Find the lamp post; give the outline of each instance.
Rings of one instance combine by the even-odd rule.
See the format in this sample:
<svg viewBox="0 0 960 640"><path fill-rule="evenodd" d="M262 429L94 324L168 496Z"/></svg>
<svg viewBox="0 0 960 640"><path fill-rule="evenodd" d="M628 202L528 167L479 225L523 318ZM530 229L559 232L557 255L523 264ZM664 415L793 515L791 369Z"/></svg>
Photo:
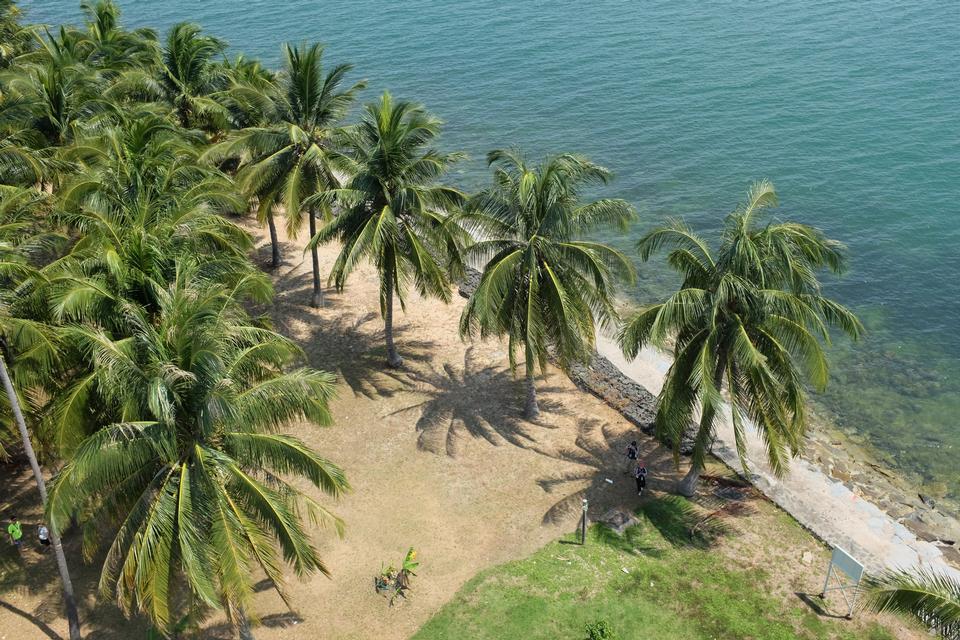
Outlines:
<svg viewBox="0 0 960 640"><path fill-rule="evenodd" d="M588 501L586 498L582 498L582 512L580 524L580 543L581 545L585 544L587 527L587 523Z"/></svg>

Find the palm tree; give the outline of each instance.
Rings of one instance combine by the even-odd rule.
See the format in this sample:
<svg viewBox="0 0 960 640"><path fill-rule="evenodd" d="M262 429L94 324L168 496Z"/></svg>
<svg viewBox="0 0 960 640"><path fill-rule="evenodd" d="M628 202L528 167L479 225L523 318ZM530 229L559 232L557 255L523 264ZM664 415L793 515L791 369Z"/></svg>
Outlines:
<svg viewBox="0 0 960 640"><path fill-rule="evenodd" d="M58 218L77 240L65 252L43 266L11 296L12 315L19 324L11 335L17 337L21 349L43 355L48 353L41 328L26 321L40 322L61 334L55 353L56 366L38 368L39 374L49 369L54 373L36 380L47 392L36 396L51 398L49 406L39 408L44 417L39 425L44 442L54 445L61 456L69 456L77 444L104 420L102 394L95 371L99 365L61 329L75 323L96 325L117 341L132 336L126 310L132 305L151 318L158 314L163 293L176 274L177 265L186 260L196 264L195 281L229 286L235 299L268 300L272 291L268 276L256 268L245 255L253 245L249 234L219 214L242 209L246 204L225 176L197 162L197 150L162 117L131 114L130 118L64 151L62 155L78 165L78 171L57 195Z"/></svg>
<svg viewBox="0 0 960 640"><path fill-rule="evenodd" d="M224 154L241 153L250 159L238 178L249 193L258 198L260 215L270 226L274 267L280 263L279 246L272 217L274 208L282 205L286 213L288 234L294 238L302 226L304 209L308 215L310 236L316 235L318 207L323 209L324 219L330 219L329 203L309 204L311 197L340 187L340 179L345 171L345 162L337 148L337 141L341 136L340 121L365 83L359 82L344 90L343 83L352 65L341 64L324 73L322 62L323 47L318 44L293 47L288 44L284 46L285 70L279 79L274 120L269 126L247 128L219 151ZM311 306L318 307L322 296L317 248L312 245L313 289Z"/></svg>
<svg viewBox="0 0 960 640"><path fill-rule="evenodd" d="M19 305L24 285L39 278L38 269L50 255L55 255L66 243L68 239L49 222L54 198L32 187L12 187L0 185L0 339L6 359L10 366L10 376L17 380L18 387L26 399L37 400L42 395L29 392L39 387L50 372L58 351L53 330L44 323L28 317L18 317L12 313ZM44 443L43 417L29 410L34 409L30 402L21 404L33 424L32 436L39 445ZM5 455L4 444L23 438L8 429L13 427L13 421L5 421L0 435L0 456Z"/></svg>
<svg viewBox="0 0 960 640"><path fill-rule="evenodd" d="M45 145L44 137L31 126L34 120L37 104L34 100L21 96L12 96L0 88L0 185L33 185L42 180L47 169L47 155L41 151Z"/></svg>
<svg viewBox="0 0 960 640"><path fill-rule="evenodd" d="M431 295L449 302L451 277L456 278L463 272L461 254L464 241L463 234L448 216L464 202L463 194L454 188L438 184L438 180L458 155L441 153L429 147L440 132L440 123L422 107L406 101L395 102L386 91L378 103L367 104L361 120L352 133L350 145L355 165L347 188L316 196L306 201L329 202L329 197L337 197L347 207L311 238L310 247L336 240L342 244L331 274L338 290L342 290L350 274L362 258L370 260L377 267L380 283L380 311L384 319L388 366L398 368L404 362L396 350L393 337L393 303L395 294L404 309L407 290L412 283L421 295Z"/></svg>
<svg viewBox="0 0 960 640"><path fill-rule="evenodd" d="M960 637L960 582L954 577L922 568L912 571L891 571L867 581L865 607L878 612L891 612L910 615L946 639Z"/></svg>
<svg viewBox="0 0 960 640"><path fill-rule="evenodd" d="M203 35L199 25L183 22L171 27L161 51L152 65L137 66L121 72L106 92L107 97L114 100L135 99L161 102L171 108L178 124L185 129L201 129L209 133L219 132L230 127L230 113L220 100L222 93L228 85L228 80L221 65L214 60L226 50L226 42L214 37Z"/></svg>
<svg viewBox="0 0 960 640"><path fill-rule="evenodd" d="M817 273L824 268L839 274L844 267L843 246L812 227L792 222L759 222L764 209L778 204L772 183L763 180L749 188L746 201L727 217L718 252L713 253L707 243L678 220L650 232L637 243L643 261L662 248L669 247L667 263L684 278L679 290L662 303L643 308L628 320L618 337L625 356L632 359L647 343L662 348L673 346L674 358L657 401L656 428L677 450L699 407L700 414L691 466L679 489L683 494L692 496L713 439L715 425L722 408L721 389L728 389L737 448L745 468L746 426L748 418L757 426L766 445L768 461L777 475L786 471L787 455L798 455L806 428L805 380L821 391L828 382L828 365L820 342L830 343L829 327L837 327L856 340L863 328L852 312L823 295Z"/></svg>
<svg viewBox="0 0 960 640"><path fill-rule="evenodd" d="M597 325L605 328L618 318L612 300L612 284L615 277L633 278L633 269L624 255L605 245L580 239L581 235L599 224L616 224L622 228L636 215L631 205L622 200L610 199L582 202L581 191L586 186L607 183L611 173L580 155L563 154L547 158L539 166L530 166L518 152L498 150L488 154L488 163L494 167L493 185L474 198L460 220L481 239L468 250L469 255L486 260L479 285L469 299L460 319L461 335L508 336L511 369L516 367L516 352L523 351L527 393L525 412L529 419L539 414L535 383L536 365L543 371L551 352L563 369L576 362L586 362L592 353Z"/></svg>
<svg viewBox="0 0 960 640"><path fill-rule="evenodd" d="M33 39L34 26L22 26L19 22L22 13L17 6L15 0L0 0L0 69L6 69L16 57L30 50Z"/></svg>
<svg viewBox="0 0 960 640"><path fill-rule="evenodd" d="M23 347L32 335L43 331L28 321L19 321L8 317L7 313L12 293L22 281L34 274L34 258L51 249L56 243L55 234L43 231L39 223L42 219L41 210L47 197L31 188L15 188L0 186L0 381L4 388L13 420L17 427L24 452L30 464L44 507L48 503L46 486L25 420L19 396L14 388L6 363L12 360L13 350L7 340L8 332L12 330L17 337L15 346ZM64 602L71 640L79 640L81 636L79 618L73 587L59 535L52 535L51 540L62 583ZM38 356L40 348L17 353L25 355L25 371L29 374L17 379L21 383L36 375L48 358ZM0 441L0 454L5 454Z"/></svg>
<svg viewBox="0 0 960 640"><path fill-rule="evenodd" d="M35 53L38 62L23 63L7 80L6 87L13 98L30 108L23 121L27 127L43 137L45 145L51 147L65 145L77 138L82 128L92 116L104 108L104 103L99 98L99 79L87 66L73 59L75 54L63 51L65 34L62 30L60 41L52 37L42 41L45 47Z"/></svg>
<svg viewBox="0 0 960 640"><path fill-rule="evenodd" d="M123 310L133 337L115 340L96 327L77 327L71 331L97 364L94 375L114 418L83 441L55 479L50 496L49 517L53 531L62 532L76 513L82 522L114 525L100 579L101 593L115 595L124 612L141 611L161 630L169 631L179 608L221 607L238 628L244 629L260 571L284 599L284 561L299 575L328 571L308 537L302 518L342 528L339 520L287 479L300 476L333 497L349 488L341 470L296 438L278 432L285 424L305 420L318 425L330 424L328 402L335 392L332 375L307 368L284 370L301 352L292 342L271 331L252 325L227 288L193 284L194 266L182 262L174 282L161 298L159 318L151 319L133 305ZM85 552L89 558L98 546L103 527L85 527Z"/></svg>
<svg viewBox="0 0 960 640"><path fill-rule="evenodd" d="M232 286L242 282L248 288L239 292L263 299L270 294L269 280L245 258L253 243L248 233L219 214L242 211L247 204L225 175L198 162L197 148L160 116L133 112L117 124L66 150L63 155L80 166L58 195L62 220L81 236L67 254L43 268L47 280L41 294L52 303L56 322L88 320L122 333L125 322L117 306L131 301L153 310L156 296L172 280L177 263L186 256L198 261L202 278Z"/></svg>
<svg viewBox="0 0 960 640"><path fill-rule="evenodd" d="M113 0L85 0L79 5L86 18L87 29L86 40L92 45L91 50L90 62L101 68L117 71L126 68L148 65L156 58L158 46L156 33L150 29L138 29L131 32L120 27L120 10Z"/></svg>
<svg viewBox="0 0 960 640"><path fill-rule="evenodd" d="M0 381L3 385L16 423L20 433L25 454L28 459L41 496L42 504L46 507L48 503L48 498L46 486L36 455L34 451L17 395L15 391L7 370L4 354L5 350L0 339ZM72 582L58 531L51 530L51 541L61 579L66 617L68 621L69 635L71 640L81 640L81 635L79 617Z"/></svg>

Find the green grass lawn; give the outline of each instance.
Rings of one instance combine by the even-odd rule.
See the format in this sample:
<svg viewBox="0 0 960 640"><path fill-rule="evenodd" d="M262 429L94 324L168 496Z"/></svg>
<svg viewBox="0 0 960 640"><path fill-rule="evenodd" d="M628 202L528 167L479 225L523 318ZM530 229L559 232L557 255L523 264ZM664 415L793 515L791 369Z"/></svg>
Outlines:
<svg viewBox="0 0 960 640"><path fill-rule="evenodd" d="M772 577L762 571L743 567L713 546L726 532L721 520L704 527L691 539L691 523L700 518L688 501L668 496L645 504L637 513L640 524L628 530L622 539L600 525L592 526L585 546L574 545L567 540L551 543L530 557L484 571L467 583L456 596L413 637L417 640L460 638L475 640L515 638L525 640L579 640L586 637L586 624L605 619L624 640L654 639L659 640L779 639L894 640L894 636L876 622L835 620L817 615L798 598L773 597L769 586Z"/></svg>

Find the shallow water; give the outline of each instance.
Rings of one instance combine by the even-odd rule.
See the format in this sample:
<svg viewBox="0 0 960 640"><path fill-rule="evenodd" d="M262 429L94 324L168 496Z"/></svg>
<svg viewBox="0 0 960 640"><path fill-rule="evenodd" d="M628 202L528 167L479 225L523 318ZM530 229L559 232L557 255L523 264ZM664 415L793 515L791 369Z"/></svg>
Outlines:
<svg viewBox="0 0 960 640"><path fill-rule="evenodd" d="M634 201L643 218L627 236L603 236L627 251L642 232L668 215L681 215L704 233L716 229L752 180L767 176L777 185L783 204L777 215L815 224L850 246L851 267L844 279L828 283L830 293L859 311L871 332L856 348L839 341L832 351L833 381L818 402L833 414L840 427L864 435L894 465L918 482L945 482L954 498L960 497L960 426L960 334L960 262L958 258L960 181L960 13L952 2L720 2L529 2L524 3L355 0L347 3L203 0L121 1L125 25L164 27L187 18L229 41L235 49L277 64L282 41L318 40L328 44L327 59L355 63L357 76L369 79L368 100L383 88L422 102L447 122L444 145L469 152L473 159L459 166L460 180L470 188L483 183L485 151L499 146L520 145L531 154L577 149L613 169L619 177L607 193ZM628 295L641 303L663 294L675 281L659 264L642 265L640 286ZM76 0L23 1L31 20L57 22L79 17Z"/></svg>

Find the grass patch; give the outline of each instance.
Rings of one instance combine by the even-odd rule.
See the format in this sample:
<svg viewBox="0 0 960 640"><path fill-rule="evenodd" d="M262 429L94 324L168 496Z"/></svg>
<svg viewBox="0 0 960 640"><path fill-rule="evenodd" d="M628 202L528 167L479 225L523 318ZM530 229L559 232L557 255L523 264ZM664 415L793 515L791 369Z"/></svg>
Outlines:
<svg viewBox="0 0 960 640"><path fill-rule="evenodd" d="M894 636L874 622L848 622L819 617L798 599L793 602L771 596L769 584L774 578L764 570L742 567L713 547L729 532L722 523L703 522L703 513L684 499L667 497L647 503L636 512L640 523L619 537L601 525L591 527L585 547L568 543L574 538L549 544L530 557L479 573L414 636L414 640L437 640L456 637L474 640L500 640L507 637L528 640L583 640L588 624L604 620L624 640L656 639L661 640L786 640L790 639L893 640Z"/></svg>

